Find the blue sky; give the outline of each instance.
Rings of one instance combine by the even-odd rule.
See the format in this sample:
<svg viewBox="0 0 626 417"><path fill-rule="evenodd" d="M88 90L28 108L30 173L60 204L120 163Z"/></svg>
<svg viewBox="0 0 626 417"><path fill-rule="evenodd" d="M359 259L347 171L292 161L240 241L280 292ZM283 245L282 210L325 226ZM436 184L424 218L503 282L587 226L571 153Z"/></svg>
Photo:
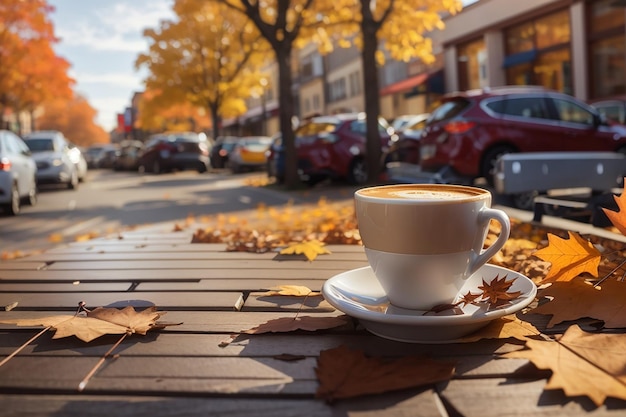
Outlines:
<svg viewBox="0 0 626 417"><path fill-rule="evenodd" d="M69 61L72 66L70 75L77 81L75 90L86 98L98 112L97 123L108 131L115 127L117 113L121 113L129 105L134 92L143 90L142 81L146 72L134 70L134 63L138 54L147 51L149 45L142 35L144 28L157 28L160 20L174 18L171 10L174 0L47 0L56 10L51 15L56 34L61 40L55 47L57 54ZM463 4L470 4L477 0L465 0Z"/></svg>

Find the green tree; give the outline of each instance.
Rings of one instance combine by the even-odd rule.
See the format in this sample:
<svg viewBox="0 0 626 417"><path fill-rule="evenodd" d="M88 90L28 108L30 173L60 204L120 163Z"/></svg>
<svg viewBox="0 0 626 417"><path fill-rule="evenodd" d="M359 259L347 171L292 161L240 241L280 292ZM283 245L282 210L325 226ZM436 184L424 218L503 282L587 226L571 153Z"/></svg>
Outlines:
<svg viewBox="0 0 626 417"><path fill-rule="evenodd" d="M211 116L214 137L218 136L222 117L232 117L240 115L246 111L245 100L259 84L263 76L258 69L266 57L267 47L263 42L259 42L259 36L253 24L240 14L218 2L199 0L176 0L173 8L178 21L161 21L159 29L146 29L143 34L151 41L148 53L139 55L136 61L136 68L144 66L150 71L145 83L147 90L152 91L150 108L167 108L176 104L187 103L207 110ZM144 119L151 114L143 114Z"/></svg>

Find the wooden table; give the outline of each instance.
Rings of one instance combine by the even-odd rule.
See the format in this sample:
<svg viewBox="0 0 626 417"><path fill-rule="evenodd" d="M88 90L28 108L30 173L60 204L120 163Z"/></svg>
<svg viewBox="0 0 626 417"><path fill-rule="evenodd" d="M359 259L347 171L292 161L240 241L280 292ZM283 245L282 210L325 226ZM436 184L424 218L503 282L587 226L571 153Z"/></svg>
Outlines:
<svg viewBox="0 0 626 417"><path fill-rule="evenodd" d="M490 339L470 343L414 344L391 341L366 332L354 319L344 326L322 331L232 335L278 318L300 315L327 317L344 315L320 297L264 296L268 288L283 285L302 285L319 292L325 280L343 271L368 265L360 246L329 246L331 254L319 256L315 261L275 259L276 253L226 252L223 244L191 244L191 231L177 231L165 226L126 232L120 236L76 243L19 259L0 262L0 305L10 310L0 312L0 320L74 313L80 300L91 306L156 305L160 311L168 311L163 320L182 324L126 338L89 381L82 393L77 385L120 337L108 334L87 344L73 337L52 340L53 332L48 330L0 368L0 415L5 416L179 416L205 415L236 416L524 416L626 415L626 401L610 399L598 409L587 397L567 398L560 390L544 390L548 372L525 372L526 359L502 359L499 354L520 348L511 339ZM315 397L318 386L315 370L320 352L344 345L374 357L397 358L418 353L458 362L453 377L447 382L328 403ZM0 328L0 359L8 356L42 329L2 324ZM283 361L283 354L295 356L301 360Z"/></svg>

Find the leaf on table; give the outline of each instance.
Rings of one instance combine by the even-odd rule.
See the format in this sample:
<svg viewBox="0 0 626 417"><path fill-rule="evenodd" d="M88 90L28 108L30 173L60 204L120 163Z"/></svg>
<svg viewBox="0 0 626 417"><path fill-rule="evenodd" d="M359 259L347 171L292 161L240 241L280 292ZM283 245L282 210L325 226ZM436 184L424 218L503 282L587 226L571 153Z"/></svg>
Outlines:
<svg viewBox="0 0 626 417"><path fill-rule="evenodd" d="M595 277L598 277L598 268L601 258L601 254L589 241L585 240L578 234L568 231L569 239L563 239L553 234L548 233L548 246L535 252L534 255L545 261L551 262L551 267L548 274L541 282L568 281L586 272Z"/></svg>
<svg viewBox="0 0 626 417"><path fill-rule="evenodd" d="M544 341L528 340L525 345L530 349L506 353L504 357L529 359L537 368L552 370L552 375L544 388L548 389L562 389L567 396L587 396L598 406L602 405L607 397L626 399L626 334L597 334L584 332L577 326L571 326L558 341Z"/></svg>
<svg viewBox="0 0 626 417"><path fill-rule="evenodd" d="M604 212L614 226L624 235L626 235L626 194L624 191L620 196L615 195L613 196L616 203L619 209L617 212L606 208L602 208ZM626 183L625 181L624 189L626 190Z"/></svg>
<svg viewBox="0 0 626 417"><path fill-rule="evenodd" d="M290 244L289 246L281 250L279 254L285 255L296 254L304 254L309 261L313 261L318 255L323 254L330 254L331 252L324 247L324 243L317 240L312 240L308 241L296 242Z"/></svg>
<svg viewBox="0 0 626 417"><path fill-rule="evenodd" d="M387 392L426 385L448 380L452 377L455 369L455 363L447 361L439 361L423 356L412 356L395 359L390 359L378 357L368 357L360 350L351 349L343 345L337 348L321 351L315 371L320 384L316 393L316 398L322 398L330 402L334 400Z"/></svg>
<svg viewBox="0 0 626 417"><path fill-rule="evenodd" d="M136 333L144 335L150 328L162 328L172 324L155 322L163 313L154 313L154 306L141 312L137 313L131 305L121 310L113 308L97 308L87 314L89 316L79 315L61 315L51 316L34 319L23 319L1 320L0 323L11 324L24 327L39 326L51 327L55 332L53 339L75 336L81 340L88 342L107 334L115 334Z"/></svg>
<svg viewBox="0 0 626 417"><path fill-rule="evenodd" d="M565 321L575 320L587 317L604 321L604 328L619 328L626 327L626 282L614 280L606 280L600 287L595 287L582 279L578 279L568 282L556 282L544 289L540 290L538 294L538 298L547 297L552 299L531 310L532 313L553 315L547 325L548 328Z"/></svg>
<svg viewBox="0 0 626 417"><path fill-rule="evenodd" d="M291 285L283 285L279 286L270 288L268 292L262 294L262 296L272 296L276 295L285 296L311 297L320 295L320 292L315 292L305 286Z"/></svg>
<svg viewBox="0 0 626 417"><path fill-rule="evenodd" d="M260 325L250 329L241 331L241 333L250 334L275 333L282 333L300 330L311 331L324 330L342 326L352 322L348 316L343 315L332 317L317 317L309 316L287 317L270 320Z"/></svg>
<svg viewBox="0 0 626 417"><path fill-rule="evenodd" d="M524 341L528 339L529 337L539 335L540 331L536 327L529 323L519 319L514 315L509 315L492 321L486 326L475 332L458 340L461 342L472 342L484 339L500 339L513 338Z"/></svg>

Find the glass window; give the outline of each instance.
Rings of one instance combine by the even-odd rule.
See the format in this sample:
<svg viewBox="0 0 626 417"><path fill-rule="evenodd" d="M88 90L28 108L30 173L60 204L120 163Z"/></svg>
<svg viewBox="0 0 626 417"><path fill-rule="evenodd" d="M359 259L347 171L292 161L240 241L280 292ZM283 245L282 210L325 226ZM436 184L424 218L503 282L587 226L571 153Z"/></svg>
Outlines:
<svg viewBox="0 0 626 417"><path fill-rule="evenodd" d="M505 31L506 44L507 48L507 54L513 54L531 50L535 48L535 28L533 22L527 22L513 27L512 27Z"/></svg>
<svg viewBox="0 0 626 417"><path fill-rule="evenodd" d="M545 107L543 99L538 97L523 97L521 98L512 98L492 101L486 104L489 109L496 113L511 116L535 118L548 118L548 114Z"/></svg>
<svg viewBox="0 0 626 417"><path fill-rule="evenodd" d="M570 31L569 10L564 10L564 11L552 14L536 20L535 23L536 49L543 49L552 46L567 43L570 41Z"/></svg>
<svg viewBox="0 0 626 417"><path fill-rule="evenodd" d="M455 99L457 100L448 101L442 104L433 111L427 123L430 124L445 120L451 119L460 113L468 107L470 103L464 99Z"/></svg>
<svg viewBox="0 0 626 417"><path fill-rule="evenodd" d="M457 50L461 90L477 89L486 86L486 48L484 39L480 39L463 45L460 45Z"/></svg>
<svg viewBox="0 0 626 417"><path fill-rule="evenodd" d="M613 37L604 39L591 43L590 51L591 55L590 59L591 69L593 75L592 80L591 93L592 97L604 97L614 95L626 94L626 43L624 34Z"/></svg>
<svg viewBox="0 0 626 417"><path fill-rule="evenodd" d="M582 124L591 126L594 125L595 121L594 115L585 108L571 101L562 99L553 99L554 103L561 121Z"/></svg>
<svg viewBox="0 0 626 417"><path fill-rule="evenodd" d="M607 102L594 103L593 106L597 109L600 114L605 116L609 120L622 124L626 124L626 110L625 103L618 101L605 101Z"/></svg>
<svg viewBox="0 0 626 417"><path fill-rule="evenodd" d="M614 6L615 0L596 0L588 2L589 30L592 33L599 33L610 29L617 28L623 29L626 23L626 18L623 9Z"/></svg>

